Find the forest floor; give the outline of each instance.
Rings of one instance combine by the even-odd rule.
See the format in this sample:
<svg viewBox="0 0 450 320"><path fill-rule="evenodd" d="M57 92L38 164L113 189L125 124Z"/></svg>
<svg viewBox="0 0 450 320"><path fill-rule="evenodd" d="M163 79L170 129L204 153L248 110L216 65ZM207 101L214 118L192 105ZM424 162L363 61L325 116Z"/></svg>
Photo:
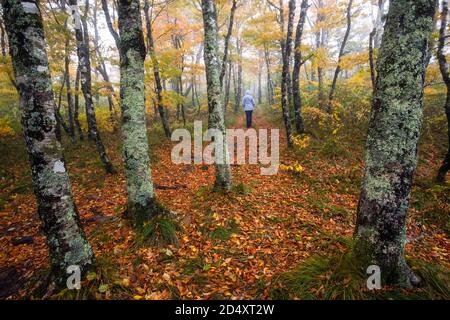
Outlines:
<svg viewBox="0 0 450 320"><path fill-rule="evenodd" d="M348 243L352 236L362 167L362 155L352 155L349 160L331 161L312 152L306 152L303 159L285 148L284 130L280 130L280 162L288 166L300 162L303 168L299 174L280 169L277 175L261 176L259 165L237 165L232 167L234 187L230 193L213 193L211 189L214 179L214 166L176 165L171 162L170 154L173 142L152 142L152 170L158 199L172 211L177 213L180 225L178 246L140 247L135 244L135 234L129 223L123 219L122 214L126 205L126 192L123 171L115 175L106 175L94 160L95 154L86 154L73 146L66 156L76 202L85 231L107 280L94 291L97 298L156 299L270 299L270 288L274 277L295 267L313 255L327 255L348 250ZM23 161L11 163L10 171L18 174L4 179L0 195L3 199L0 208L0 276L1 298L34 298L30 293L30 280L48 271L48 257L44 237L40 231L40 224L29 178L17 178L29 174L22 169L28 165ZM440 225L422 222L423 209L412 204L408 221L407 256L439 264L448 270L450 266L450 238ZM276 128L275 124L258 111L254 120L256 128ZM423 164L417 175L429 177L427 165ZM241 128L244 122L243 116L239 116L232 127ZM116 164L120 163L120 150L111 156ZM448 205L441 208L443 214L448 216Z"/></svg>

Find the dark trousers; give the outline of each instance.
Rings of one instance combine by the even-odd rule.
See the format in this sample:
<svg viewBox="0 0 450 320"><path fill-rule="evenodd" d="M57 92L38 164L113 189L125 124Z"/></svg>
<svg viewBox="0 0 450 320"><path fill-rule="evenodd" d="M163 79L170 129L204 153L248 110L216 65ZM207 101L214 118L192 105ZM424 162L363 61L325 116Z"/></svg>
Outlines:
<svg viewBox="0 0 450 320"><path fill-rule="evenodd" d="M246 124L247 128L250 128L252 125L252 112L254 111L245 111L246 115Z"/></svg>

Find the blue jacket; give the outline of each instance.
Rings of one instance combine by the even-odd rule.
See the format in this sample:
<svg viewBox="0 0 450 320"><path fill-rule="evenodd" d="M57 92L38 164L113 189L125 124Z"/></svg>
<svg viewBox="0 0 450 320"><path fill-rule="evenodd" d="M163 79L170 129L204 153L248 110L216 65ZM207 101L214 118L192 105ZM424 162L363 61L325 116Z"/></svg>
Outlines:
<svg viewBox="0 0 450 320"><path fill-rule="evenodd" d="M251 94L248 93L244 96L242 104L244 109L244 111L250 111L254 110L255 104L254 98L253 98Z"/></svg>

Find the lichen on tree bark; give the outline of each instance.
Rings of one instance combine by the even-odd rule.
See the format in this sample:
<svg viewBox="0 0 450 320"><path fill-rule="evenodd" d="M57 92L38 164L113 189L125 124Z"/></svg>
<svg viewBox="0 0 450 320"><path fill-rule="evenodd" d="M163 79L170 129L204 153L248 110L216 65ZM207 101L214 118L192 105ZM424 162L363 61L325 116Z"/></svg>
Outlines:
<svg viewBox="0 0 450 320"><path fill-rule="evenodd" d="M216 10L214 1L210 0L202 0L202 8L204 27L204 41L205 45L204 50L204 57L206 69L208 104L208 127L211 129L217 129L222 133L223 139L223 143L217 145L222 145L223 150L222 154L224 158L223 161L216 161L216 170L215 189L230 189L232 184L231 179L231 171L226 140L226 134L224 118L224 111L222 105L220 74L221 72L221 63L218 52L218 35Z"/></svg>
<svg viewBox="0 0 450 320"><path fill-rule="evenodd" d="M94 254L83 232L71 191L71 184L62 154L61 146L56 137L55 130L56 126L55 105L48 63L42 20L37 2L14 0L3 0L2 4L5 18L15 76L20 94L20 106L23 129L31 167L34 190L37 199L38 211L47 240L50 256L52 273L51 280L61 287L65 285L67 267L73 265L79 266L83 275L94 266Z"/></svg>
<svg viewBox="0 0 450 320"><path fill-rule="evenodd" d="M435 0L398 0L392 2L389 11L379 57L377 63L377 73L376 92L372 109L366 146L365 170L359 202L355 234L355 256L365 263L380 265L383 283L404 286L414 285L417 281L405 262L404 251L406 232L406 219L413 176L417 162L417 146L422 120L424 74L427 62L428 43L432 29L435 4Z"/></svg>
<svg viewBox="0 0 450 320"><path fill-rule="evenodd" d="M139 226L152 217L165 211L161 205L156 201L152 180L150 165L145 108L144 73L144 61L146 53L142 31L139 1L135 0L119 0L118 5L120 42L119 48L120 54L120 87L122 118L123 153L128 198L127 214L134 219L135 224Z"/></svg>

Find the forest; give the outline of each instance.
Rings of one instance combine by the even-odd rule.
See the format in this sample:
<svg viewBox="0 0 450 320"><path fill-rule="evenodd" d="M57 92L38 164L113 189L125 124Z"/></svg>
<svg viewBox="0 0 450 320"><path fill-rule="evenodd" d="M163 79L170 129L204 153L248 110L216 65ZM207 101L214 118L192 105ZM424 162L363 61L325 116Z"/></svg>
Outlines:
<svg viewBox="0 0 450 320"><path fill-rule="evenodd" d="M449 0L0 0L0 300L450 300L450 33Z"/></svg>

